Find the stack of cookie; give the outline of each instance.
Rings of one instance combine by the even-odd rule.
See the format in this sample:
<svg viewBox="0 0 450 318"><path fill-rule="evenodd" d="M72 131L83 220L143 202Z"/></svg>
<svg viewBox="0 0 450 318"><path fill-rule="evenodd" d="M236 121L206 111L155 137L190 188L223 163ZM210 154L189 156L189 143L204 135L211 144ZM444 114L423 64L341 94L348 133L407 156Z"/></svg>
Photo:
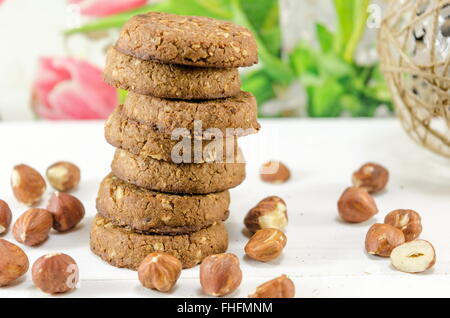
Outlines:
<svg viewBox="0 0 450 318"><path fill-rule="evenodd" d="M257 48L255 40L247 29L233 24L208 18L183 16L152 12L135 16L125 25L115 46L109 50L104 76L107 83L130 92L126 101L112 113L105 126L105 135L108 142L117 148L112 165L112 173L105 178L101 184L97 201L98 214L91 230L91 250L114 266L136 269L149 253L161 251L179 258L185 268L194 266L210 255L225 252L228 245L227 231L222 222L227 219L230 198L228 190L240 184L245 179L245 164L237 144L237 137L257 132L259 128L256 102L252 94L241 91L238 67L252 65L257 62Z"/></svg>

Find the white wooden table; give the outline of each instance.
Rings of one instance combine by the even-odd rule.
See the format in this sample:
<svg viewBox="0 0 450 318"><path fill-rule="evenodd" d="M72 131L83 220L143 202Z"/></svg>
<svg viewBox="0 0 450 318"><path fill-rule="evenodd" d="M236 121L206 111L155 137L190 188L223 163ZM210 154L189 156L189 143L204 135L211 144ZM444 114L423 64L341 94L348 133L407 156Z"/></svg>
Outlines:
<svg viewBox="0 0 450 318"><path fill-rule="evenodd" d="M246 297L257 285L284 273L295 281L298 297L450 297L450 161L423 150L408 138L395 119L355 120L282 120L262 121L262 133L243 139L241 144L248 161L248 178L242 185L232 191L231 217L226 223L230 233L230 251L240 256L243 273L243 283L231 297ZM10 171L15 164L26 163L44 173L47 166L58 160L69 160L79 165L82 171L82 183L75 193L85 204L88 214L76 231L66 234L52 233L49 241L37 248L23 247L32 263L41 255L51 252L64 252L74 257L80 267L81 285L79 289L60 297L203 297L198 280L198 267L184 271L174 291L168 295L141 288L135 272L110 266L89 251L89 228L95 213L95 198L99 182L108 172L114 149L103 140L102 122L57 123L39 122L0 123L1 154L0 159L0 197L9 203L16 219L26 208L14 201L9 184ZM397 272L391 266L389 260L366 255L363 248L365 233L372 223L382 221L386 213L396 208L410 208L421 212L424 229L422 237L434 243L437 253L437 263L434 269L424 274L414 275ZM243 248L247 240L242 233L244 215L259 200L268 195L279 195L287 201L289 214L288 243L282 257L270 263L258 263L244 257ZM336 202L342 192L350 183L352 172L368 160L378 162L389 168L391 176L387 191L375 197L381 212L371 221L358 225L343 224L337 217ZM259 181L258 170L261 163L270 159L280 159L290 167L293 173L292 180L284 185L268 185ZM29 273L12 287L0 288L0 297L49 297L33 287ZM9 232L4 238L13 240ZM50 188L45 199L51 194Z"/></svg>

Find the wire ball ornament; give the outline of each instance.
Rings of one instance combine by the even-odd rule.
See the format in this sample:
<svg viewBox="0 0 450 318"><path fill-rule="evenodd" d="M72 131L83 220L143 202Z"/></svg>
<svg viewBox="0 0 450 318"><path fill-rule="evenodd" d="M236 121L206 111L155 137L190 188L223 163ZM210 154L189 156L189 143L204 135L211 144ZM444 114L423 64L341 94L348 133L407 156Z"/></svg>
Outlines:
<svg viewBox="0 0 450 318"><path fill-rule="evenodd" d="M450 0L390 0L379 31L377 45L382 69L391 92L398 116L408 134L416 141L427 148L437 153L450 158L450 11Z"/></svg>

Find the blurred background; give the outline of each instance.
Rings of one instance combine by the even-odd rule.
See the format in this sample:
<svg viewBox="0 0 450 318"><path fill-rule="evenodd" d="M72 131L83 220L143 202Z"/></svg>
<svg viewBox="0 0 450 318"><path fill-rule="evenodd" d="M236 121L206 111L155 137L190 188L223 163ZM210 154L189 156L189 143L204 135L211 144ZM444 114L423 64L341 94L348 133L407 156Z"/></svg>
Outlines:
<svg viewBox="0 0 450 318"><path fill-rule="evenodd" d="M136 0L0 0L0 35L2 46L0 53L0 116L1 120L62 119L89 119L106 118L109 113L126 94L102 83L101 72L104 65L106 50L117 38L121 26L134 14L154 10L190 15L203 15L231 21L247 26L257 35L260 49L260 64L248 70L243 70L243 89L252 92L258 99L260 117L372 117L393 115L389 94L379 69L375 44L377 30L384 1L350 0Z"/></svg>

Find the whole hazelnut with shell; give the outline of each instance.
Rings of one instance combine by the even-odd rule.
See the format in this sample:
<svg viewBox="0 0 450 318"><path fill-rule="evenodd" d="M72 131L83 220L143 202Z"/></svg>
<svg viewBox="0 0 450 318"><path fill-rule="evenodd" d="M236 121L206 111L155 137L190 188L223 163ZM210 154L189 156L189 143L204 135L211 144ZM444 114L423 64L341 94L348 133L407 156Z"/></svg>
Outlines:
<svg viewBox="0 0 450 318"><path fill-rule="evenodd" d="M175 257L166 253L160 252L148 254L138 268L138 276L141 283L144 287L157 290L161 292L167 292L171 290L180 276L182 268L182 263Z"/></svg>
<svg viewBox="0 0 450 318"><path fill-rule="evenodd" d="M290 170L281 162L276 160L272 160L262 165L260 172L260 177L262 181L269 183L275 184L279 184L287 182L290 178Z"/></svg>
<svg viewBox="0 0 450 318"><path fill-rule="evenodd" d="M345 221L351 223L360 223L364 222L368 220L378 213L378 209L376 204L374 200L365 188L351 187L345 190L338 201L338 211L341 218Z"/></svg>
<svg viewBox="0 0 450 318"><path fill-rule="evenodd" d="M11 223L12 219L12 213L10 209L8 204L4 201L0 199L0 235L4 234L8 229Z"/></svg>
<svg viewBox="0 0 450 318"><path fill-rule="evenodd" d="M295 286L291 279L290 279L285 275L281 275L283 276L278 277L267 282L257 287L256 291L253 294L249 295L249 298L291 298L295 297Z"/></svg>
<svg viewBox="0 0 450 318"><path fill-rule="evenodd" d="M257 231L249 240L245 247L245 251L246 255L255 260L262 262L267 262L275 259L279 257L287 243L287 239L284 233L276 229L270 228L266 228Z"/></svg>
<svg viewBox="0 0 450 318"><path fill-rule="evenodd" d="M75 227L83 219L85 214L85 210L84 206L81 201L74 196L67 193L61 192L54 192L49 201L47 206L47 210L53 214L54 221L53 222L53 228L59 232L64 232L69 230Z"/></svg>
<svg viewBox="0 0 450 318"><path fill-rule="evenodd" d="M203 260L200 266L200 282L203 290L207 295L216 296L224 296L230 294L238 288L242 280L242 272L240 268L239 260L236 255L227 253L208 256Z"/></svg>
<svg viewBox="0 0 450 318"><path fill-rule="evenodd" d="M64 293L76 288L79 278L79 269L74 259L68 255L61 253L46 254L35 261L32 268L32 279L35 286L45 293L52 294Z"/></svg>
<svg viewBox="0 0 450 318"><path fill-rule="evenodd" d="M46 190L46 183L42 176L35 169L23 164L21 164L14 167L12 172L11 179L11 185L14 195L18 201L26 205L31 206L35 204L40 201Z"/></svg>
<svg viewBox="0 0 450 318"><path fill-rule="evenodd" d="M365 188L369 193L375 193L380 191L384 189L389 179L389 174L388 170L384 167L378 164L374 163L366 163L357 171L353 173L352 181L354 185L352 186Z"/></svg>
<svg viewBox="0 0 450 318"><path fill-rule="evenodd" d="M14 238L20 243L24 244L28 246L33 246L38 245L42 243L47 240L50 231L52 227L53 222L53 218L51 213L44 209L35 208L31 208L21 215L16 221L13 226L13 230L12 230Z"/></svg>
<svg viewBox="0 0 450 318"><path fill-rule="evenodd" d="M0 286L6 286L11 284L26 273L29 267L29 261L27 256L21 248L14 244L4 239L0 239Z"/></svg>

